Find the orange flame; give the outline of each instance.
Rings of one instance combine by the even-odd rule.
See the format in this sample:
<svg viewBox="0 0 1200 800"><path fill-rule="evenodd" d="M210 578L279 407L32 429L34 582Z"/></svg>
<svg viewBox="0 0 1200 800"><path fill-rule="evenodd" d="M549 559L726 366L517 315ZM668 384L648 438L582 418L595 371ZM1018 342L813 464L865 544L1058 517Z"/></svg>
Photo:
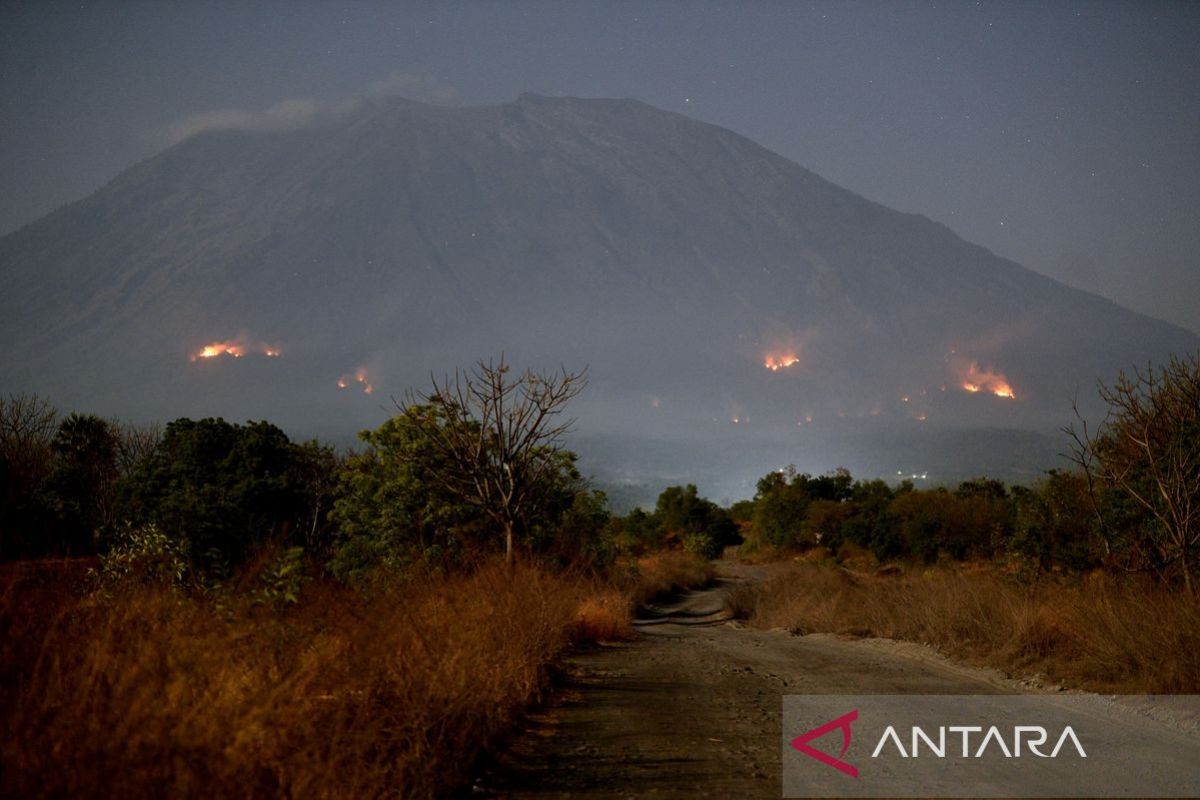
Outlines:
<svg viewBox="0 0 1200 800"><path fill-rule="evenodd" d="M360 367L355 371L353 375L347 374L340 376L337 382L337 387L340 389L348 388L352 382L361 385L363 394L373 394L374 389L373 385L370 381L368 373L365 367Z"/></svg>
<svg viewBox="0 0 1200 800"><path fill-rule="evenodd" d="M988 368L981 368L977 361L969 361L961 378L961 388L970 393L987 392L1001 398L1016 399L1015 393L1011 385L1003 374Z"/></svg>
<svg viewBox="0 0 1200 800"><path fill-rule="evenodd" d="M787 354L769 354L764 357L763 366L772 371L778 371L792 366L800 362L799 357L793 353Z"/></svg>
<svg viewBox="0 0 1200 800"><path fill-rule="evenodd" d="M203 348L192 356L191 360L195 361L198 359L209 359L224 355L240 358L245 355L245 350L244 346L240 341L234 340L235 341L214 342L204 346Z"/></svg>
<svg viewBox="0 0 1200 800"><path fill-rule="evenodd" d="M280 347L263 344L252 346L246 344L244 338L240 337L234 340L216 341L205 345L191 356L190 360L194 362L200 359L211 359L221 356L229 356L235 358L242 358L252 350L265 356L273 358L279 357L282 351Z"/></svg>

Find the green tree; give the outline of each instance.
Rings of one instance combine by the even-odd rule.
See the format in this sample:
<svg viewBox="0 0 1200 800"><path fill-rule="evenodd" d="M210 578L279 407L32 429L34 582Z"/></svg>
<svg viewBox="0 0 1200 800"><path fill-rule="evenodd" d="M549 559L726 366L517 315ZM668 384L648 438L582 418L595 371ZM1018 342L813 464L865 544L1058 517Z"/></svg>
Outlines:
<svg viewBox="0 0 1200 800"><path fill-rule="evenodd" d="M557 524L543 530L541 543L535 540L534 546L557 557L564 563L598 569L608 566L615 557L614 542L608 534L609 525L612 518L607 506L607 498L604 492L597 490L571 492L570 505L564 508Z"/></svg>
<svg viewBox="0 0 1200 800"><path fill-rule="evenodd" d="M179 419L169 423L156 450L117 485L124 518L143 524L152 523L165 533L185 543L187 553L194 562L214 566L242 561L253 545L283 536L294 530L305 509L303 493L294 476L295 450L284 432L267 422L247 422L244 426L210 418L201 420Z"/></svg>
<svg viewBox="0 0 1200 800"><path fill-rule="evenodd" d="M375 430L362 431L358 437L369 446L365 452L350 457L340 473L332 515L339 534L332 566L334 573L343 580L359 580L379 565L397 569L414 562L443 563L461 558L466 532L478 526L482 518L477 509L452 492L433 476L449 468L443 454L435 445L435 429L446 424L443 410L434 405L410 405Z"/></svg>
<svg viewBox="0 0 1200 800"><path fill-rule="evenodd" d="M884 481L876 479L869 481L859 481L854 484L851 497L847 502L855 511L842 525L841 534L843 539L869 549L881 561L899 554L899 539L893 535L887 515L887 509L896 492ZM829 543L835 549L841 541Z"/></svg>
<svg viewBox="0 0 1200 800"><path fill-rule="evenodd" d="M99 548L101 533L112 526L113 486L117 476L118 437L111 424L100 417L73 413L63 420L51 444L53 464L46 481L47 500L56 517L55 530L56 548L74 555L93 553Z"/></svg>
<svg viewBox="0 0 1200 800"><path fill-rule="evenodd" d="M669 487L661 493L657 500L655 516L666 533L678 535L688 549L709 558L717 557L726 546L740 543L741 538L736 525L725 511L708 499L699 496L696 485Z"/></svg>
<svg viewBox="0 0 1200 800"><path fill-rule="evenodd" d="M640 508L634 508L623 518L614 520L616 527L614 537L621 549L636 555L660 548L663 544L663 528L656 514L649 514Z"/></svg>
<svg viewBox="0 0 1200 800"><path fill-rule="evenodd" d="M786 469L769 473L757 482L752 529L755 540L760 543L779 547L810 546L815 543L815 539L806 523L809 504L817 499L838 503L850 499L853 488L853 477L843 468L815 478L806 473L798 473L793 465Z"/></svg>
<svg viewBox="0 0 1200 800"><path fill-rule="evenodd" d="M961 483L954 493L958 500L957 511L960 523L968 538L964 545L967 552L979 555L996 556L1005 551L1013 532L1013 511L1006 487L1001 481L981 477Z"/></svg>
<svg viewBox="0 0 1200 800"><path fill-rule="evenodd" d="M889 514L904 545L904 550L928 563L934 562L942 552L953 558L962 558L967 554L969 540L959 518L957 498L943 488L927 491L914 491L897 496L889 506Z"/></svg>
<svg viewBox="0 0 1200 800"><path fill-rule="evenodd" d="M1057 565L1070 569L1084 569L1099 563L1101 556L1098 537L1094 531L1094 518L1086 480L1081 474L1052 470L1032 488L1014 487L1013 504L1015 508L1015 523L1010 550L1033 563L1037 576Z"/></svg>
<svg viewBox="0 0 1200 800"><path fill-rule="evenodd" d="M812 499L807 489L809 475L798 475L793 465L786 469L769 473L758 481L751 529L756 543L780 547L790 547L799 544L812 544L811 540L804 538L804 526L808 505Z"/></svg>

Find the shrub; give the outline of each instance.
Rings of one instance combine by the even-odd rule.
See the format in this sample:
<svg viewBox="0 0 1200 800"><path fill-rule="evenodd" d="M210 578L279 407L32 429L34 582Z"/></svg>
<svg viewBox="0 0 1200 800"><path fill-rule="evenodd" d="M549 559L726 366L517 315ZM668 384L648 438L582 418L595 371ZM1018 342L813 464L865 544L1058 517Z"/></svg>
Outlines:
<svg viewBox="0 0 1200 800"><path fill-rule="evenodd" d="M109 585L133 581L138 582L182 586L188 583L191 573L187 543L166 534L153 523L140 526L125 525L117 535L111 549L100 557L100 576Z"/></svg>

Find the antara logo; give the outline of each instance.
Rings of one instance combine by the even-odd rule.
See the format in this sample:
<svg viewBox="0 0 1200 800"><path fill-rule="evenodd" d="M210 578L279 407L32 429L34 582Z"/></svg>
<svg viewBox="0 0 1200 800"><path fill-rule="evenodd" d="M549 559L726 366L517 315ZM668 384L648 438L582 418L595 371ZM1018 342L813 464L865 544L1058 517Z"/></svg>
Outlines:
<svg viewBox="0 0 1200 800"><path fill-rule="evenodd" d="M996 750L1006 758L1022 757L1024 744L1026 752L1042 758L1056 758L1068 741L1081 758L1086 758L1087 754L1071 726L1065 726L1049 754L1040 750L1049 740L1049 733L1045 727L1036 725L1013 725L1011 736L1005 738L998 726L992 725L985 730L982 726L955 725L938 727L936 740L920 726L911 726L910 747L907 751L895 727L888 724L871 754L872 759L880 757L889 743L902 758L919 758L922 744L929 755L938 758L947 758L947 734L961 739L961 758L983 758L993 742ZM859 771L855 766L843 760L850 747L852 739L852 724L858 719L859 711L855 709L793 739L790 744L792 748L853 778L859 778ZM842 731L842 747L839 756L835 757L808 744L836 730ZM982 735L976 748L971 747L972 734Z"/></svg>
<svg viewBox="0 0 1200 800"><path fill-rule="evenodd" d="M919 745L922 741L932 756L945 759L947 750L947 733L961 736L961 758L982 758L992 741L1005 758L1021 757L1023 740L1029 752L1041 758L1056 758L1066 742L1070 741L1080 757L1086 758L1087 754L1071 726L1066 725L1049 755L1039 749L1047 743L1049 733L1045 727L1032 725L1014 725L1010 739L1014 745L1010 749L998 726L993 725L984 730L983 726L940 726L936 743L921 727L913 726L911 730L911 749L907 752L894 726L888 726L881 737L871 757L876 759L890 740L902 758L919 757ZM983 734L977 749L973 753L970 744L971 734Z"/></svg>
<svg viewBox="0 0 1200 800"><path fill-rule="evenodd" d="M807 732L792 740L791 746L798 751L822 763L832 767L854 778L858 778L859 774L857 768L852 765L841 760L845 755L850 746L852 735L851 725L858 717L858 710L856 709ZM817 739L836 729L841 729L843 734L843 744L840 757L835 758L808 745L810 741Z"/></svg>

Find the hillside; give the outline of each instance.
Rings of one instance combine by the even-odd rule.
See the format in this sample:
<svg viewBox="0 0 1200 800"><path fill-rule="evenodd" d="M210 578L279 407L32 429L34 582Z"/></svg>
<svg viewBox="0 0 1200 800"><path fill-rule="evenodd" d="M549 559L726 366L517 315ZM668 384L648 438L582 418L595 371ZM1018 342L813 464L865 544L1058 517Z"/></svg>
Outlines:
<svg viewBox="0 0 1200 800"><path fill-rule="evenodd" d="M1068 419L1071 397L1119 368L1199 346L1195 335L1046 278L961 239L943 225L868 201L728 130L632 101L527 96L495 107L445 108L398 99L365 102L347 115L301 130L274 133L210 132L195 136L124 172L100 191L0 240L0 261L7 289L0 298L0 389L43 391L58 401L130 416L221 414L236 418L269 416L298 429L339 436L381 419L388 397L443 371L504 350L517 364L589 366L593 386L576 411L590 431L665 434L703 442L745 435L776 443L827 422L875 417L903 426L1052 429Z"/></svg>

